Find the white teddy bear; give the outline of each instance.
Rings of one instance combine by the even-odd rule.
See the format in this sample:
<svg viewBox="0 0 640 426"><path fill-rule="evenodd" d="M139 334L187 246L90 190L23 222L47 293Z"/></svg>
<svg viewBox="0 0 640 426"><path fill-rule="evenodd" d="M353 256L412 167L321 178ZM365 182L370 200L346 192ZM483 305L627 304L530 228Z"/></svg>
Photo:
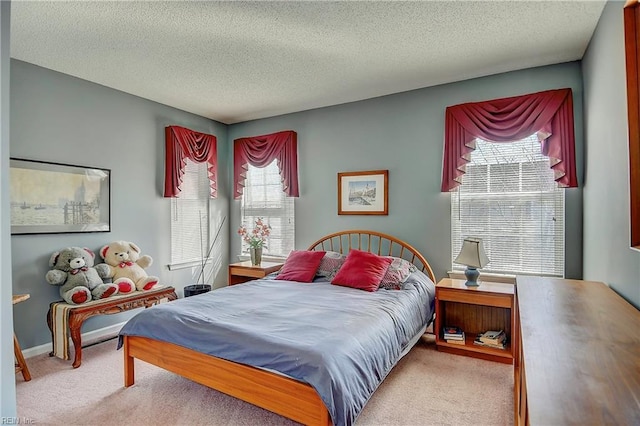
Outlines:
<svg viewBox="0 0 640 426"><path fill-rule="evenodd" d="M113 283L117 285L121 294L125 294L137 291L143 291L153 289L158 283L158 277L148 275L144 269L148 268L152 264L153 260L150 256L146 255L140 256L140 249L135 243L124 241L114 241L101 248L100 254L108 268L108 272L107 276L113 279Z"/></svg>

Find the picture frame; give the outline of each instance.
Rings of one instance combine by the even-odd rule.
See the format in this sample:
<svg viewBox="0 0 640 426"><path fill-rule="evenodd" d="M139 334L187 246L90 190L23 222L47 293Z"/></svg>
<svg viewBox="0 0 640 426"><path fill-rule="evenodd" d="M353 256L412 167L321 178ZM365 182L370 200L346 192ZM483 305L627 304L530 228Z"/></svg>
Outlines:
<svg viewBox="0 0 640 426"><path fill-rule="evenodd" d="M101 232L110 232L110 187L111 171L106 169L16 158L10 158L10 185L11 235Z"/></svg>
<svg viewBox="0 0 640 426"><path fill-rule="evenodd" d="M338 173L338 215L388 215L388 170L375 170L373 171L368 171L346 172Z"/></svg>

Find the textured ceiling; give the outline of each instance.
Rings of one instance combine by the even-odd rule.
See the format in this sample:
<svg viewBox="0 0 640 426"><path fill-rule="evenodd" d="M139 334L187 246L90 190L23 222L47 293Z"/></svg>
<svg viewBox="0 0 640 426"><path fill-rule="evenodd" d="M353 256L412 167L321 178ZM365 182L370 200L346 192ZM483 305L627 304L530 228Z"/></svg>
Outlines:
<svg viewBox="0 0 640 426"><path fill-rule="evenodd" d="M606 2L602 0L544 1L430 1L400 2L338 1L296 2L96 1L73 2L12 0L11 57L81 78L229 124L369 98L502 72L581 59Z"/></svg>

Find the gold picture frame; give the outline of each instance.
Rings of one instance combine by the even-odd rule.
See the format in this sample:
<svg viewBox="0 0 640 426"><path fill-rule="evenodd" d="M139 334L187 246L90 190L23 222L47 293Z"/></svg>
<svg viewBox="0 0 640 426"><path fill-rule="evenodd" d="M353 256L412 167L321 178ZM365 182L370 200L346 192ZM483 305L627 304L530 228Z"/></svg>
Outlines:
<svg viewBox="0 0 640 426"><path fill-rule="evenodd" d="M346 172L338 173L338 215L388 215L388 170L376 170L374 171L368 171Z"/></svg>

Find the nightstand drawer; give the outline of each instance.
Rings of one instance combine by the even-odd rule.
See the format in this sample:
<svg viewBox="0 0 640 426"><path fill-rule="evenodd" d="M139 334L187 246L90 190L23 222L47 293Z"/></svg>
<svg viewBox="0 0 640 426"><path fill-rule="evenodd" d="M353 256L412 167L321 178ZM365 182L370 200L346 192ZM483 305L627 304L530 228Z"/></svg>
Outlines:
<svg viewBox="0 0 640 426"><path fill-rule="evenodd" d="M228 284L231 285L243 283L255 279L262 278L281 269L284 263L272 262L263 262L259 265L252 265L250 261L246 261L242 262L236 263L229 265L229 271Z"/></svg>
<svg viewBox="0 0 640 426"><path fill-rule="evenodd" d="M442 301L451 301L470 304L491 306L496 307L511 308L513 305L513 294L493 294L476 291L462 292L459 290L447 288L436 288L436 297Z"/></svg>

